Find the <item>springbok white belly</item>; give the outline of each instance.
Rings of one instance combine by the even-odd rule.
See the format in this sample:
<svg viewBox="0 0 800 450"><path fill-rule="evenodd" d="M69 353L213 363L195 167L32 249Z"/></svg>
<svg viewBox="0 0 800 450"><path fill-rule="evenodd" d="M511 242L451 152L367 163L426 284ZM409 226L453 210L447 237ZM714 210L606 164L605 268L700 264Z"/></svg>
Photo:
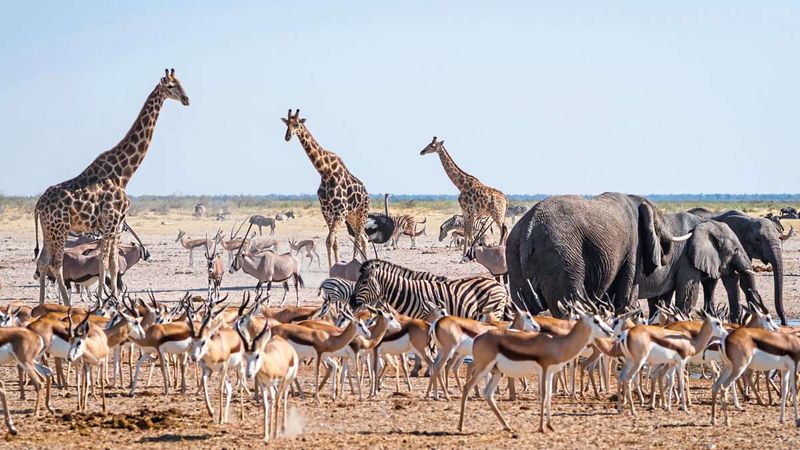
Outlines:
<svg viewBox="0 0 800 450"><path fill-rule="evenodd" d="M456 349L455 353L462 356L471 356L473 351L473 347L474 339L466 335L462 335L459 343Z"/></svg>
<svg viewBox="0 0 800 450"><path fill-rule="evenodd" d="M48 351L53 357L60 358L66 358L69 350L70 346L68 342L53 334L50 347Z"/></svg>
<svg viewBox="0 0 800 450"><path fill-rule="evenodd" d="M161 344L159 348L163 352L169 354L180 354L184 353L188 351L191 343L191 338L185 338L187 339L176 341L171 341Z"/></svg>
<svg viewBox="0 0 800 450"><path fill-rule="evenodd" d="M496 358L496 367L505 375L511 378L519 378L524 376L537 375L541 375L542 371L542 367L535 361L531 360L513 360L506 357L499 353Z"/></svg>
<svg viewBox="0 0 800 450"><path fill-rule="evenodd" d="M676 351L654 344L651 349L647 359L648 362L652 364L661 364L672 365L677 363L681 358L681 357Z"/></svg>
<svg viewBox="0 0 800 450"><path fill-rule="evenodd" d="M290 340L289 342L294 349L298 356L301 361L306 358L316 358L316 351L314 347L297 343Z"/></svg>
<svg viewBox="0 0 800 450"><path fill-rule="evenodd" d="M381 343L379 349L379 354L383 355L386 354L396 354L405 353L411 351L412 349L409 336L407 333L406 335L400 338L394 340Z"/></svg>
<svg viewBox="0 0 800 450"><path fill-rule="evenodd" d="M755 348L753 352L752 358L749 365L749 369L756 371L764 371L776 369L781 370L789 370L792 366L792 359L788 356L778 356Z"/></svg>

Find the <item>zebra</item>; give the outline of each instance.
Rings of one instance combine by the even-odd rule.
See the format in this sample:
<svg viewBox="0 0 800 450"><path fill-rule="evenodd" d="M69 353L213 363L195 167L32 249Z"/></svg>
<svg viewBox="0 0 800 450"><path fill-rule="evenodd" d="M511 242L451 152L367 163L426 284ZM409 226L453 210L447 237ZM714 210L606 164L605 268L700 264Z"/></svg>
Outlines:
<svg viewBox="0 0 800 450"><path fill-rule="evenodd" d="M422 230L417 231L417 225L426 223L427 219L424 217L422 221L418 221L414 216L407 214L396 216L391 216L394 221L395 225L390 241L385 242L387 247L391 244L394 249L398 248L397 244L401 236L405 235L410 237L411 241L411 249L416 249L416 237L426 234L426 228L423 226Z"/></svg>
<svg viewBox="0 0 800 450"><path fill-rule="evenodd" d="M463 238L464 224L464 220L463 215L456 214L443 222L440 227L439 242L443 242L451 231L456 239L451 238L450 244L448 246L452 245L455 240L459 237ZM484 232L484 235L480 237L480 241L477 245L486 245L486 236ZM476 222L476 229L481 229L480 223L482 219L479 218ZM489 232L493 234L493 227L490 227Z"/></svg>
<svg viewBox="0 0 800 450"><path fill-rule="evenodd" d="M335 277L324 279L319 288L318 295L321 295L324 303L331 304L336 304L347 301L351 298L354 290L355 282Z"/></svg>
<svg viewBox="0 0 800 450"><path fill-rule="evenodd" d="M383 300L400 313L415 318L421 318L436 308L443 307L447 314L476 320L483 314L499 320L507 314L508 295L504 287L494 279L483 277L473 277L458 279L451 279L424 272L415 271L384 261L370 260L362 266L360 278L355 284L351 305L357 307L364 303L373 305L379 300Z"/></svg>

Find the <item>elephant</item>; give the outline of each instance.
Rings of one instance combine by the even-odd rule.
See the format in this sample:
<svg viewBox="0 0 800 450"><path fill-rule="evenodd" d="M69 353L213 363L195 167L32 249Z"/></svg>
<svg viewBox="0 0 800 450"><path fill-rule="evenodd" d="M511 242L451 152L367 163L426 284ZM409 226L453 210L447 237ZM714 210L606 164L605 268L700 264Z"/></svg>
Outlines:
<svg viewBox="0 0 800 450"><path fill-rule="evenodd" d="M558 300L582 297L589 299L599 298L608 292L618 312L630 302L638 299L636 280L640 274L649 275L668 262L674 243L688 239L689 235L674 237L666 225L661 211L644 197L619 193L605 193L589 199L578 196L552 196L536 204L518 221L510 233L506 247L506 255L511 295L522 299L533 314L548 308L556 318L563 314L558 305Z"/></svg>
<svg viewBox="0 0 800 450"><path fill-rule="evenodd" d="M782 240L788 239L789 235L782 235L774 223L768 219L750 216L740 211L731 210L716 214L706 211L699 211L695 209L689 211L702 218L715 220L727 224L737 236L747 254L750 259L758 259L765 263L771 264L773 269L774 285L774 299L776 312L780 319L782 325L787 325L783 304L783 284L784 268L782 254ZM735 293L738 297L738 290L728 289L729 294ZM734 301L738 303L738 298Z"/></svg>
<svg viewBox="0 0 800 450"><path fill-rule="evenodd" d="M637 280L639 285L639 297L648 299L650 317L654 316L656 304L660 301L669 300L674 292L677 306L685 312L696 303L699 285L703 286L705 311L711 311L716 284L721 277L728 294L731 320L738 320L740 314L738 288L737 280L745 291L748 303L759 302L755 297L756 291L754 273L752 269L751 262L737 236L727 224L711 220L705 220L693 214L687 213L665 214L665 222L673 235L691 232L691 236L686 242L676 243L667 263L648 276L642 276Z"/></svg>

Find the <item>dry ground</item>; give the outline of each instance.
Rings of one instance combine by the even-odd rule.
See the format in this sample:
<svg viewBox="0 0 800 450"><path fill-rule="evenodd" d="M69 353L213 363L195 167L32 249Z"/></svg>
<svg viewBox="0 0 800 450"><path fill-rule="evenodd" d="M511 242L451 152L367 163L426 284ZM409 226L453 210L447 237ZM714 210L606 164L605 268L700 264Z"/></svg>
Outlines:
<svg viewBox="0 0 800 450"><path fill-rule="evenodd" d="M270 445L280 448L420 448L493 448L510 446L587 448L592 447L679 447L705 448L796 447L800 439L800 431L792 425L779 426L777 408L748 404L744 413L733 413L731 429L709 427L709 382L691 381L697 404L688 412L641 411L638 418L615 414L609 398L579 402L562 397L554 398L554 424L560 432L542 435L535 432L539 408L536 392L525 392L517 402L500 401L500 407L518 433L503 432L483 401L469 401L466 434L455 432L459 403L421 400L428 378L412 379L415 391L394 396L394 382L389 382L377 401L359 402L353 395L332 404L326 387L321 407L308 400L290 399L292 407L291 434ZM31 416L33 402L18 400L15 371L10 367L0 368L0 379L7 381L11 411L21 434L0 441L0 445L29 448L117 448L138 446L179 448L188 444L197 448L246 447L260 442L261 410L248 398L245 404L245 422L240 421L235 396L231 411L231 425L215 426L205 412L201 396L195 392L194 370L189 370L189 394L161 397L161 373L157 371L149 388L141 388L136 398L128 398L125 389L109 389L107 415L99 414L99 404L90 400L91 412L88 416L74 414L75 389L54 392L53 403L58 413L35 421ZM188 255L175 241L179 226L194 238L213 233L220 226L227 233L232 223L193 219L187 214L166 216L141 214L129 220L152 252L152 262L139 264L126 277L126 282L134 292L152 288L163 301L175 301L187 290L204 291L206 284L201 252L196 252L194 269L187 267ZM32 279L34 264L32 260L33 236L32 218L24 214L5 214L0 219L0 301L23 300L33 303L38 287ZM438 226L449 213L428 211L428 235L420 239L420 250L408 250L408 239L401 240L401 251L380 251L382 258L449 276L461 276L484 271L478 264L457 264L458 254L437 242ZM315 238L321 248L323 270L314 265L303 273L307 288L301 290L301 303L317 303L316 288L325 276L324 227L317 208L301 210L297 220L279 224L276 233L285 251L287 237ZM798 283L800 256L798 240L786 242L786 307L791 318L799 318ZM242 288L254 286L247 274L226 274L224 285L232 300L237 302ZM772 304L771 274L758 274L758 286L768 305ZM306 390L312 389L313 371L305 367L300 374ZM343 256L349 256L352 246L342 233ZM273 291L273 299L282 297L281 286ZM238 211L240 217L258 211Z"/></svg>

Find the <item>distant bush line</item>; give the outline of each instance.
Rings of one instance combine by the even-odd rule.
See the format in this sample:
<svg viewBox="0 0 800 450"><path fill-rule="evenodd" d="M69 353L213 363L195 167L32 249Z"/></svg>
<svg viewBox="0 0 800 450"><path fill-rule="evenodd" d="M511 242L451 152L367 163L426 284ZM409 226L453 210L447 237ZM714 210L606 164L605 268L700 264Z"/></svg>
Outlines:
<svg viewBox="0 0 800 450"><path fill-rule="evenodd" d="M191 212L197 203L204 203L210 215L233 208L251 211L258 210L270 213L292 209L318 208L317 196L313 194L270 194L268 195L223 195L215 196L193 195L148 195L131 197L132 204L130 214L134 216L146 212L165 215L171 211ZM785 206L797 206L800 202L800 194L654 194L645 196L669 211L685 210L702 205L713 210L736 209L751 212L770 210L776 211ZM391 200L391 208L400 209L415 208L456 212L458 208L456 195L414 194L395 194ZM0 194L0 213L6 210L31 211L38 196L7 196ZM529 206L549 196L545 194L508 194L509 202L513 204L521 204ZM371 198L372 208L376 210L383 210L383 194L372 194Z"/></svg>

